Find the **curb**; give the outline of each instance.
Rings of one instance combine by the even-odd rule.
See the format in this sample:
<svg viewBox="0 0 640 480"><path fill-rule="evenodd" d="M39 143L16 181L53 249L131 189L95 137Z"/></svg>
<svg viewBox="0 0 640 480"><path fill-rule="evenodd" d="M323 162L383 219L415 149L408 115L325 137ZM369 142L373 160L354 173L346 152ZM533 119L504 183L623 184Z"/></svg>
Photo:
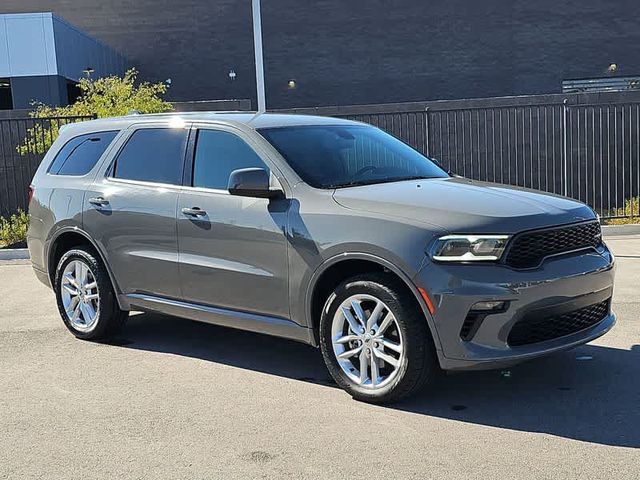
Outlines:
<svg viewBox="0 0 640 480"><path fill-rule="evenodd" d="M633 224L629 225L602 225L602 232L604 237L620 236L631 235L640 235L640 224Z"/></svg>
<svg viewBox="0 0 640 480"><path fill-rule="evenodd" d="M0 249L0 260L22 260L30 258L28 248L22 248L20 249Z"/></svg>

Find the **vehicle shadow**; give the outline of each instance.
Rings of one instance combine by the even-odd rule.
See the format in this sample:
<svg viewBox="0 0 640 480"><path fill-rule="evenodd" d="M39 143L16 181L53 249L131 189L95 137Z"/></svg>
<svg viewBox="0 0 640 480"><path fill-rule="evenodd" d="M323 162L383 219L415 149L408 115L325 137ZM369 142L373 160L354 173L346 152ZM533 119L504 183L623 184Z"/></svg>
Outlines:
<svg viewBox="0 0 640 480"><path fill-rule="evenodd" d="M384 407L435 417L513 430L542 433L599 444L640 448L640 344L628 350L591 345L585 345L574 350L515 366L507 371L463 372L442 376L433 388L397 404ZM330 386L336 386L329 377L318 350L310 346L278 338L230 329L152 313L133 315L122 337L110 343L121 347L186 356L288 378Z"/></svg>

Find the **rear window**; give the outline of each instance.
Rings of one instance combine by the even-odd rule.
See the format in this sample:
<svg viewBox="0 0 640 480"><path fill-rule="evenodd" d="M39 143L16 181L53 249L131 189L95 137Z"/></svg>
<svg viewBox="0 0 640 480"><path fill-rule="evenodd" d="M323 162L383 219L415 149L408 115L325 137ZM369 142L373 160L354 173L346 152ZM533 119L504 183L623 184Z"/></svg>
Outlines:
<svg viewBox="0 0 640 480"><path fill-rule="evenodd" d="M182 183L183 164L188 130L184 129L158 128L138 129L130 138L116 159L114 177L122 179L178 185Z"/></svg>
<svg viewBox="0 0 640 480"><path fill-rule="evenodd" d="M49 169L49 174L60 175L80 176L86 174L92 169L116 136L119 131L106 131L93 133L79 136L74 138L65 144L55 157Z"/></svg>

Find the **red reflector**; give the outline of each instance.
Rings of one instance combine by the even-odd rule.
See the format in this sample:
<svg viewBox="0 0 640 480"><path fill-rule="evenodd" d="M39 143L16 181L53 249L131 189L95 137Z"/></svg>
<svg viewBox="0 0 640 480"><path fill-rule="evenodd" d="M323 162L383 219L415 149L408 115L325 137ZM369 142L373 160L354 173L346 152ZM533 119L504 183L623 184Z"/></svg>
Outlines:
<svg viewBox="0 0 640 480"><path fill-rule="evenodd" d="M426 304L429 311L431 315L433 315L435 311L435 309L432 302L427 293L422 287L418 287L418 291L419 291Z"/></svg>

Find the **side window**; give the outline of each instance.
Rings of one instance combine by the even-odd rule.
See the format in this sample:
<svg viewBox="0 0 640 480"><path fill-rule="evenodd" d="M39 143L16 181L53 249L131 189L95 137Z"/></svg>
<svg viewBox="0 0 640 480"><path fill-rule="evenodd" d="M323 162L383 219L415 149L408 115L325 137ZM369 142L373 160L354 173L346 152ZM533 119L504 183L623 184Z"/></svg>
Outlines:
<svg viewBox="0 0 640 480"><path fill-rule="evenodd" d="M135 130L117 157L113 174L114 178L180 185L182 182L183 163L188 133L188 129L154 128Z"/></svg>
<svg viewBox="0 0 640 480"><path fill-rule="evenodd" d="M232 133L221 131L203 129L198 131L195 153L192 186L197 187L226 190L230 174L233 170L254 167L269 169L251 147L240 138Z"/></svg>
<svg viewBox="0 0 640 480"><path fill-rule="evenodd" d="M60 175L80 176L87 174L94 166L118 133L118 131L109 131L105 132L98 132L79 136L74 138L65 144L55 157L49 169L49 174Z"/></svg>

